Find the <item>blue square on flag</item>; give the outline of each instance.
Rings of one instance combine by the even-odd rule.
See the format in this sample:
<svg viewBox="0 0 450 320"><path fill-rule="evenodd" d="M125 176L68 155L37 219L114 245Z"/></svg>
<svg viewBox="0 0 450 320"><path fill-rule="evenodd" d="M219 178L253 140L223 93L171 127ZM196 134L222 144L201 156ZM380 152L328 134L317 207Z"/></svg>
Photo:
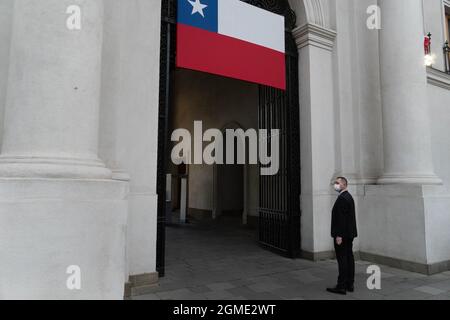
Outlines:
<svg viewBox="0 0 450 320"><path fill-rule="evenodd" d="M209 31L214 32L218 32L218 0L178 0L178 23L179 23L203 29Z"/></svg>

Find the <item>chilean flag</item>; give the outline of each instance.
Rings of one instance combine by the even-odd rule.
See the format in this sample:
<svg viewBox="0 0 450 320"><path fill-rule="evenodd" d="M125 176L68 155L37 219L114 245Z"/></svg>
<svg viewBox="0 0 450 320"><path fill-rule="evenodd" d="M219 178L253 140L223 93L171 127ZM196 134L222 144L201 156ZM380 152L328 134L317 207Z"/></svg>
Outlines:
<svg viewBox="0 0 450 320"><path fill-rule="evenodd" d="M284 90L286 89L286 79L284 17L248 4L239 0L178 0L177 49L177 56L176 63L177 67L190 69L233 78L269 86Z"/></svg>

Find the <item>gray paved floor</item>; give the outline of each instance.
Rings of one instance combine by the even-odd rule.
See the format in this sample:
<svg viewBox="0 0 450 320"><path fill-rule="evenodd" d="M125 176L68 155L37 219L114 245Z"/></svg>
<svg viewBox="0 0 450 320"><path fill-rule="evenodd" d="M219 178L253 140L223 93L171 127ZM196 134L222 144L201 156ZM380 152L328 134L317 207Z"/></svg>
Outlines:
<svg viewBox="0 0 450 320"><path fill-rule="evenodd" d="M314 262L303 260L292 260L280 257L257 246L255 232L239 226L233 221L226 219L212 224L198 223L183 227L167 227L167 244L166 277L161 279L159 285L146 295L133 298L137 300L181 299L194 300L240 300L255 299L266 300L291 299L295 300L326 299L437 299L450 300L450 272L431 276L427 276L387 267L381 265L382 275L381 290L369 291L366 285L367 276L366 269L370 263L358 261L356 267L356 291L345 296L338 296L327 293L325 288L336 284L337 266L335 261Z"/></svg>

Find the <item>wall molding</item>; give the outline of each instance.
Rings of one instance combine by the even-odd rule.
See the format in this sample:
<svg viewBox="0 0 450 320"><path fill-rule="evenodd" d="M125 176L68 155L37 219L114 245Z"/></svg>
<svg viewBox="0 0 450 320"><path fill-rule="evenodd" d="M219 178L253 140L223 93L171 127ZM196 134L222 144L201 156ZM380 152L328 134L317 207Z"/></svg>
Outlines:
<svg viewBox="0 0 450 320"><path fill-rule="evenodd" d="M312 46L316 47L330 51L333 51L335 41L337 34L334 30L323 27L319 25L309 23L299 27L295 28L292 32L294 38L296 42L297 46L299 50L307 46Z"/></svg>
<svg viewBox="0 0 450 320"><path fill-rule="evenodd" d="M440 87L447 90L450 90L450 75L446 73L431 67L427 67L427 80L429 84Z"/></svg>
<svg viewBox="0 0 450 320"><path fill-rule="evenodd" d="M442 273L450 270L450 260L432 264L426 264L408 261L400 259L378 255L360 251L354 251L355 261L362 261L370 263L378 264L416 273L427 275L432 275ZM334 251L313 252L301 251L301 258L315 262L326 260L335 260L335 255Z"/></svg>
<svg viewBox="0 0 450 320"><path fill-rule="evenodd" d="M312 252L302 250L300 256L303 259L315 262L326 260L332 260L336 258L335 251Z"/></svg>
<svg viewBox="0 0 450 320"><path fill-rule="evenodd" d="M152 292L153 289L159 285L159 276L157 272L153 273L149 273L137 275L133 275L129 276L129 281L125 285L124 297L125 299L140 295L144 295Z"/></svg>
<svg viewBox="0 0 450 320"><path fill-rule="evenodd" d="M428 275L432 275L442 273L450 270L450 261L444 261L436 263L430 264L420 263L408 261L400 259L373 254L365 252L360 252L360 260L375 263L387 266L412 272L417 273Z"/></svg>

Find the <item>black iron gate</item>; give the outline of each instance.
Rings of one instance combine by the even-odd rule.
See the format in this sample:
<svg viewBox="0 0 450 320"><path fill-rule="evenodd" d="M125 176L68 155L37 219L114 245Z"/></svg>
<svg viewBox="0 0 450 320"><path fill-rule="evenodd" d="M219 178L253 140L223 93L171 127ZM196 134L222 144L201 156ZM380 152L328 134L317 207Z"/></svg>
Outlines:
<svg viewBox="0 0 450 320"><path fill-rule="evenodd" d="M259 241L262 246L288 257L295 258L300 255L300 160L299 104L298 55L297 48L291 32L295 25L295 15L290 8L287 1L248 1L265 9L285 16L286 24L286 60L287 90L283 91L265 86L260 86L259 103L259 129L279 129L280 155L280 167L277 175L271 176L261 176L259 188ZM271 136L267 142L270 151Z"/></svg>
<svg viewBox="0 0 450 320"><path fill-rule="evenodd" d="M158 147L157 174L158 214L157 227L157 254L156 269L160 277L165 276L165 245L166 211L166 178L168 159L168 147L169 137L168 133L169 127L169 114L171 102L171 94L173 82L173 73L175 68L176 44L176 8L177 0L162 0L161 25L160 60L160 77L159 100Z"/></svg>
<svg viewBox="0 0 450 320"><path fill-rule="evenodd" d="M277 175L260 177L259 232L259 241L261 245L283 255L294 258L300 254L300 164L298 72L298 55L296 46L291 32L296 22L295 14L290 8L287 0L240 0L284 16L286 20L286 56L287 90L283 91L260 85L259 104L259 121L260 129L280 129L280 169ZM171 102L171 92L173 81L173 72L175 68L176 44L176 12L177 0L162 0L161 30L160 85L158 143L158 168L157 183L158 205L157 246L157 270L160 276L164 276L165 270L166 180L168 157L168 146L169 114ZM267 143L271 141L270 136Z"/></svg>

